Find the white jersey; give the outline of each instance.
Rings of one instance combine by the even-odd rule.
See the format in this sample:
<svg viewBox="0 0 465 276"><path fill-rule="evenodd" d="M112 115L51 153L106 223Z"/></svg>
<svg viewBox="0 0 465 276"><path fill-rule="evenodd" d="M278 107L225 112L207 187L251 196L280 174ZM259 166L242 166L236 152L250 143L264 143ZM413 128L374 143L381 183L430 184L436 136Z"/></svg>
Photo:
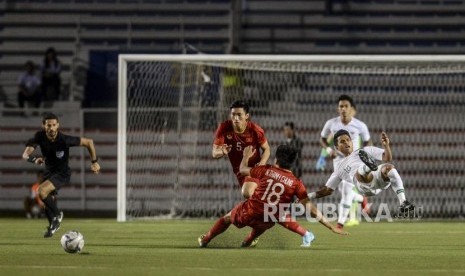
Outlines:
<svg viewBox="0 0 465 276"><path fill-rule="evenodd" d="M351 183L355 183L354 177L359 167L360 167L364 164L359 157L358 153L361 149L354 151L349 155L339 161L334 169L334 171L326 183L326 186L334 190L338 187L339 183L343 180ZM371 156L377 160L382 160L384 149L376 147L370 146L362 148Z"/></svg>
<svg viewBox="0 0 465 276"><path fill-rule="evenodd" d="M353 142L353 147L354 151L358 150L362 144L362 142L366 142L370 140L370 136L367 125L363 122L355 118L353 118L347 125L343 124L340 117L336 117L331 119L326 122L321 133L321 137L328 138L330 134L334 135L338 131L342 129L346 130L350 133L351 139ZM344 157L341 153L337 152L337 157L333 160L333 164L336 168L336 163L340 161Z"/></svg>

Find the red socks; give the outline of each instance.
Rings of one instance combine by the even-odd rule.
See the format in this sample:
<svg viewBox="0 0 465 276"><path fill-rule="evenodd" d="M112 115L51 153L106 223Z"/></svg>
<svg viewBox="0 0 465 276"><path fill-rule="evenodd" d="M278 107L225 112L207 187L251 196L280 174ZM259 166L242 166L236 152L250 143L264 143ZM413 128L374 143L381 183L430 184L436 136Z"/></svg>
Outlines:
<svg viewBox="0 0 465 276"><path fill-rule="evenodd" d="M279 222L279 224L293 232L294 232L300 235L300 236L304 236L307 230L301 226L295 221L288 221L286 222Z"/></svg>
<svg viewBox="0 0 465 276"><path fill-rule="evenodd" d="M204 239L204 241L208 243L211 240L218 235L222 233L229 227L231 223L226 223L224 219L224 217L222 217L218 219L214 225L206 235Z"/></svg>
<svg viewBox="0 0 465 276"><path fill-rule="evenodd" d="M267 230L262 230L252 229L252 230L246 238L245 237L244 243L251 244L254 239L258 237L266 231Z"/></svg>

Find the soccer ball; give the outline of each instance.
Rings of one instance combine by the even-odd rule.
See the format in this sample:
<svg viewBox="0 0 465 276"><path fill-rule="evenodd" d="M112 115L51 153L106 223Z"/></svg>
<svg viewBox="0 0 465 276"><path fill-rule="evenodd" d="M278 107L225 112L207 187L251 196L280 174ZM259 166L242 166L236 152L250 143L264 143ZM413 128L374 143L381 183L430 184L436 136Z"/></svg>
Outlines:
<svg viewBox="0 0 465 276"><path fill-rule="evenodd" d="M66 253L77 253L81 251L83 249L84 245L84 239L83 235L79 232L74 230L73 230L66 232L61 238L61 244Z"/></svg>

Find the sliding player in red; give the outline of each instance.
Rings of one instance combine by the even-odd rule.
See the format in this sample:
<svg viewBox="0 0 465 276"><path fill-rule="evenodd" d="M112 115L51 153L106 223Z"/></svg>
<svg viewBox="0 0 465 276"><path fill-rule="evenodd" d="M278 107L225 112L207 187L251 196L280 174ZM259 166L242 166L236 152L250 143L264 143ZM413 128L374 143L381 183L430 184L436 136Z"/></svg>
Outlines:
<svg viewBox="0 0 465 276"><path fill-rule="evenodd" d="M290 205L295 195L310 212L312 217L316 217L319 222L332 231L337 234L346 235L347 233L329 223L309 200L307 196L306 189L301 180L294 176L290 169L297 155L296 150L287 145L280 145L276 151L275 165L265 165L252 168L247 166L250 159L257 152L250 146L244 149L242 162L240 166L241 172L251 174L246 178L242 188L242 193L246 200L238 204L226 215L218 219L213 227L207 233L200 236L198 240L200 247L206 247L213 238L222 233L232 224L239 228L250 226L252 230L242 243L242 247L254 246L256 239L268 229L274 226L275 222L283 218L279 211L270 214L270 210L281 210L280 204L286 204ZM314 239L313 233L301 227L302 231L303 242L301 246L305 247L309 247Z"/></svg>

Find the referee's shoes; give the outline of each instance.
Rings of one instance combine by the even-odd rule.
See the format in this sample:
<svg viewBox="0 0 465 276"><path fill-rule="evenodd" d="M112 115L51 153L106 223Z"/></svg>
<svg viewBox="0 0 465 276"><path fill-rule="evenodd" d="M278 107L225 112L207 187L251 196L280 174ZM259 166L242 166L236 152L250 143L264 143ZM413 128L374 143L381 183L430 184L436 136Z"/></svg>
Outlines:
<svg viewBox="0 0 465 276"><path fill-rule="evenodd" d="M51 224L47 229L47 230L44 235L44 238L52 237L55 232L59 230L62 218L63 218L62 213L62 212L59 214L61 215L54 218Z"/></svg>

